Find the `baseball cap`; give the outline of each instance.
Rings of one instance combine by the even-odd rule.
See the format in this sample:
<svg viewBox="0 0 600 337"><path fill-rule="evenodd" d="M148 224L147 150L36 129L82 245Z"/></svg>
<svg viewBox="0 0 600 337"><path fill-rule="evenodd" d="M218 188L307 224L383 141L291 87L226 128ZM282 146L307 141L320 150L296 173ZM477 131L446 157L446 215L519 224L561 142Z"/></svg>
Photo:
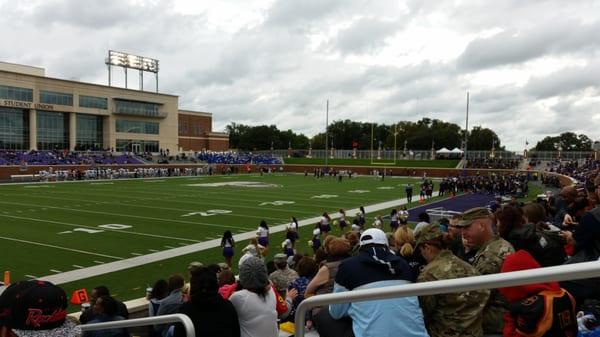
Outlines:
<svg viewBox="0 0 600 337"><path fill-rule="evenodd" d="M442 231L440 230L440 226L435 224L428 224L415 234L415 247L417 247L421 244L432 240L443 235Z"/></svg>
<svg viewBox="0 0 600 337"><path fill-rule="evenodd" d="M478 207L467 210L463 213L461 219L456 226L461 227L467 227L471 225L474 221L478 219L487 218L490 216L490 212L487 208L483 207Z"/></svg>
<svg viewBox="0 0 600 337"><path fill-rule="evenodd" d="M360 246L371 244L389 245L388 240L386 234L382 230L375 228L369 228L363 232L360 238Z"/></svg>
<svg viewBox="0 0 600 337"><path fill-rule="evenodd" d="M68 305L67 296L63 289L54 285L50 282L33 280L19 282L11 286L3 293L0 301L4 315L3 323L2 324L10 328L15 335L21 337L73 337L81 335L81 330L71 321L67 319L67 309Z"/></svg>

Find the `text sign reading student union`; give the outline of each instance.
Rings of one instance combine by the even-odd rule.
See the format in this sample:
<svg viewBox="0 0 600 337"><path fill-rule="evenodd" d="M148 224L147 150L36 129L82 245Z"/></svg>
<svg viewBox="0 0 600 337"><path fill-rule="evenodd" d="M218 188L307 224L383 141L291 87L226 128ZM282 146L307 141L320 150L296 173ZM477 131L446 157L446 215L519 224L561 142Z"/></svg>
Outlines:
<svg viewBox="0 0 600 337"><path fill-rule="evenodd" d="M10 100L0 100L0 106L3 106L15 108L33 109L48 110L54 110L54 106L50 104L35 103L18 101Z"/></svg>

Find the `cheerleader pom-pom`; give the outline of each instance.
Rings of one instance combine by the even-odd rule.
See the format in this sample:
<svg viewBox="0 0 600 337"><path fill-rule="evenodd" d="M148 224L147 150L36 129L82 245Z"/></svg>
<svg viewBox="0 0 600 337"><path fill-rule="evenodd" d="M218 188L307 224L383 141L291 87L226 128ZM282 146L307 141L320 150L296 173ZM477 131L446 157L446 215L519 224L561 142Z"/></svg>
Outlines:
<svg viewBox="0 0 600 337"><path fill-rule="evenodd" d="M334 226L339 226L339 221L338 220L334 220L333 223Z"/></svg>
<svg viewBox="0 0 600 337"><path fill-rule="evenodd" d="M313 247L313 242L314 241L310 240L308 242L309 247Z"/></svg>

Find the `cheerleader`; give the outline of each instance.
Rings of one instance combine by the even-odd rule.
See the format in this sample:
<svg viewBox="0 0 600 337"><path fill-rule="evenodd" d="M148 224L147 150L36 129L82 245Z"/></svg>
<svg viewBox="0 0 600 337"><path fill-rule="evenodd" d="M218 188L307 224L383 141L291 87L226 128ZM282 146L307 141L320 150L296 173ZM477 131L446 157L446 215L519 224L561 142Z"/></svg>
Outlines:
<svg viewBox="0 0 600 337"><path fill-rule="evenodd" d="M393 209L390 214L390 223L391 231L393 232L397 231L396 230L399 226L399 217L397 209Z"/></svg>
<svg viewBox="0 0 600 337"><path fill-rule="evenodd" d="M326 237L331 230L331 226L330 225L331 219L327 212L324 212L319 223L319 228L322 235L323 233Z"/></svg>
<svg viewBox="0 0 600 337"><path fill-rule="evenodd" d="M400 225L404 225L403 226L408 224L409 213L406 208L404 205L400 211L399 210L398 217L400 221Z"/></svg>
<svg viewBox="0 0 600 337"><path fill-rule="evenodd" d="M269 239L269 229L267 224L265 220L261 220L260 224L256 233L257 237L258 243L260 246L264 247L263 252L263 256L264 256L268 255Z"/></svg>
<svg viewBox="0 0 600 337"><path fill-rule="evenodd" d="M235 242L232 235L231 231L228 230L224 232L221 243L221 247L223 248L223 252L222 254L224 257L227 264L231 267L231 262L232 258L234 255L234 250Z"/></svg>
<svg viewBox="0 0 600 337"><path fill-rule="evenodd" d="M298 228L299 227L297 219L295 217L291 217L291 222L287 225L286 238L290 240L293 248L295 246L295 242L299 239Z"/></svg>
<svg viewBox="0 0 600 337"><path fill-rule="evenodd" d="M321 240L320 238L321 232L319 228L315 228L313 231L312 239L313 240L309 241L309 245L312 247L314 254L321 246Z"/></svg>
<svg viewBox="0 0 600 337"><path fill-rule="evenodd" d="M373 228L382 229L383 229L383 221L381 216L377 216L376 218L375 216L375 220L372 225Z"/></svg>
<svg viewBox="0 0 600 337"><path fill-rule="evenodd" d="M365 210L363 206L360 206L359 210L361 211L357 214L358 219L358 223L363 229L366 222L366 214Z"/></svg>
<svg viewBox="0 0 600 337"><path fill-rule="evenodd" d="M339 226L341 231L344 232L344 231L348 224L346 218L346 214L344 209L340 209L339 212L340 216L339 221Z"/></svg>
<svg viewBox="0 0 600 337"><path fill-rule="evenodd" d="M287 257L294 256L295 254L292 241L290 239L286 238L282 243L282 246L284 254L286 254Z"/></svg>

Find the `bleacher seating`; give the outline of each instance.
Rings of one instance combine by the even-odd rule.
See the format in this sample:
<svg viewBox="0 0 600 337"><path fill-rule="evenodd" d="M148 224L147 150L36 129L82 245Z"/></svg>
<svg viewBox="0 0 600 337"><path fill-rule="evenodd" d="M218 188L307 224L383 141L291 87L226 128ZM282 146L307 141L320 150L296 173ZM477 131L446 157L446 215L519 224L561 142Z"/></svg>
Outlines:
<svg viewBox="0 0 600 337"><path fill-rule="evenodd" d="M129 154L114 154L110 152L79 152L57 151L12 151L0 150L0 165L90 165L94 164L103 165L109 165L114 164L118 165L127 164L142 164L142 162L134 156Z"/></svg>
<svg viewBox="0 0 600 337"><path fill-rule="evenodd" d="M268 165L279 165L283 163L280 159L267 154L254 154L250 152L245 153L243 152L222 152L202 151L197 154L197 158L210 164L245 164Z"/></svg>

